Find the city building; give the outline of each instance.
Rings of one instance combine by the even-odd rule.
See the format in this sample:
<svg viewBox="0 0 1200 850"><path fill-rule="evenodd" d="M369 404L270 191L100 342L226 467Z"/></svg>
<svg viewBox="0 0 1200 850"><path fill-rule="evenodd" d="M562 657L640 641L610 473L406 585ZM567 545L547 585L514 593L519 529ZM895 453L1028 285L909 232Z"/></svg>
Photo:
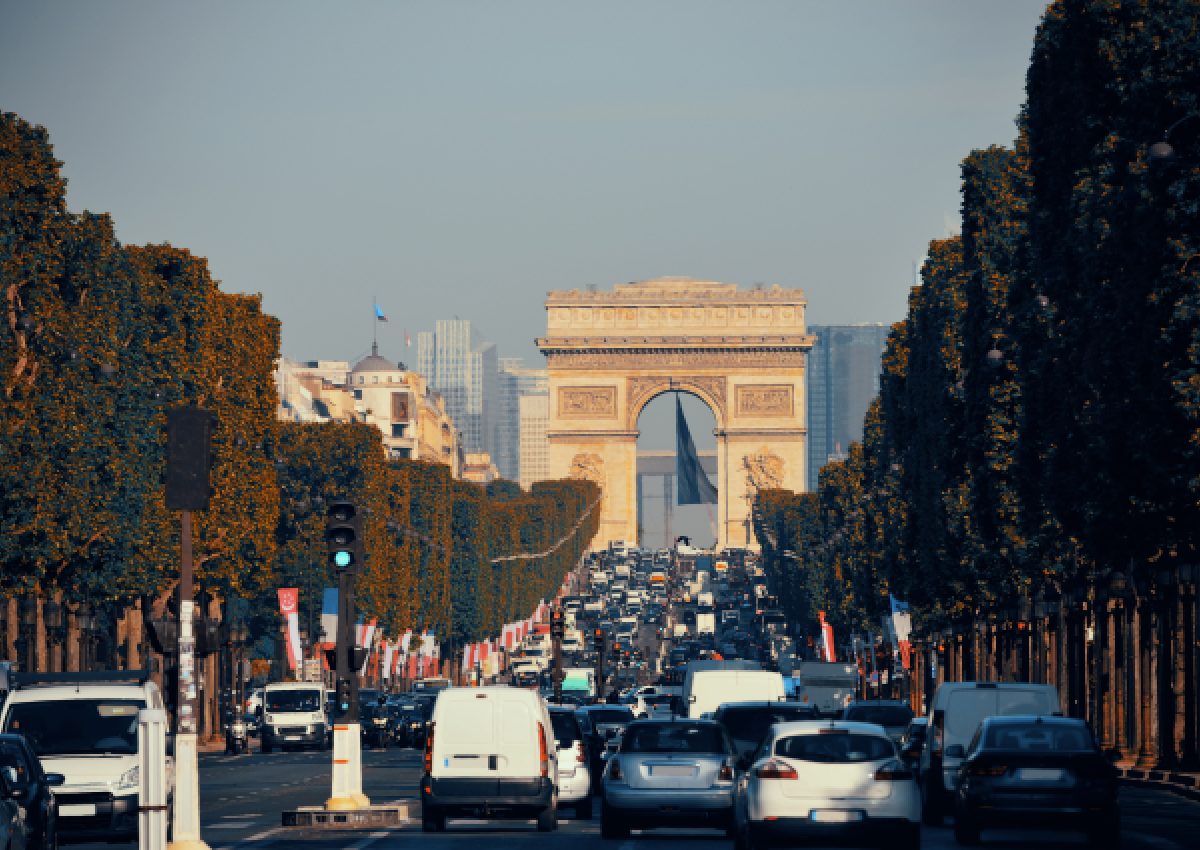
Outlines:
<svg viewBox="0 0 1200 850"><path fill-rule="evenodd" d="M547 435L549 416L549 392L531 393L519 396L519 482L522 489L529 490L533 483L549 479L549 446Z"/></svg>
<svg viewBox="0 0 1200 850"><path fill-rule="evenodd" d="M851 442L862 441L865 412L878 394L881 360L891 326L880 323L865 324L833 326L809 325L809 332L817 338L808 357L808 490L816 491L820 468L830 461L844 458Z"/></svg>
<svg viewBox="0 0 1200 850"><path fill-rule="evenodd" d="M498 404L496 414L492 421L495 452L494 459L502 477L512 481L521 481L521 425L520 400L522 396L533 394L546 394L548 385L546 369L525 368L520 358L506 357L499 360L498 391Z"/></svg>
<svg viewBox="0 0 1200 850"><path fill-rule="evenodd" d="M464 480L485 485L501 477L498 469L487 452L468 452L464 452L464 459L461 477Z"/></svg>
<svg viewBox="0 0 1200 850"><path fill-rule="evenodd" d="M419 332L417 338L417 371L427 378L431 387L445 399L447 411L460 430L463 451L487 451L493 458L496 454L491 420L497 413L499 385L498 353L495 345L484 340L475 332L469 320L437 320L433 332Z"/></svg>
<svg viewBox="0 0 1200 850"><path fill-rule="evenodd" d="M276 418L282 421L305 422L353 421L355 414L355 397L347 385L350 363L342 360L298 362L285 357L276 362L275 379L279 404Z"/></svg>

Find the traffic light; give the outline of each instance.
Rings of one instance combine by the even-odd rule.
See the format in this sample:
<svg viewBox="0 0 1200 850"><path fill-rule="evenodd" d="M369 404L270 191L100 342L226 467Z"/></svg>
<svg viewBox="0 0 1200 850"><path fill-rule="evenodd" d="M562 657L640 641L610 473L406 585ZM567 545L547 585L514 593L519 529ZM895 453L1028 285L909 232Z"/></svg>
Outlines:
<svg viewBox="0 0 1200 850"><path fill-rule="evenodd" d="M213 418L209 410L196 406L183 406L170 409L167 415L167 460L165 498L167 508L171 510L206 510L211 494L209 475L211 465L210 440Z"/></svg>
<svg viewBox="0 0 1200 850"><path fill-rule="evenodd" d="M553 609L550 615L550 635L552 639L563 639L565 636L565 624L563 612L558 609Z"/></svg>
<svg viewBox="0 0 1200 850"><path fill-rule="evenodd" d="M328 507L325 538L328 546L330 563L336 570L343 571L359 567L362 560L362 518L355 505L347 501L332 501Z"/></svg>
<svg viewBox="0 0 1200 850"><path fill-rule="evenodd" d="M603 653L605 648L605 631L601 628L596 628L593 633L593 648L598 653Z"/></svg>
<svg viewBox="0 0 1200 850"><path fill-rule="evenodd" d="M336 691L337 705L339 713L344 714L350 710L352 702L352 683L350 679L346 678L340 678L337 680Z"/></svg>

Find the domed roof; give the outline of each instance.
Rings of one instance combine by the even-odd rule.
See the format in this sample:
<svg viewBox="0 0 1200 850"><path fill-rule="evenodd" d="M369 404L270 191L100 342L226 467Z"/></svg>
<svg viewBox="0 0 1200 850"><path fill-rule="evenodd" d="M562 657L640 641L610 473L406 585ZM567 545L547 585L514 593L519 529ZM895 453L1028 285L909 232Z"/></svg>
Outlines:
<svg viewBox="0 0 1200 850"><path fill-rule="evenodd" d="M372 349L372 353L358 362L352 369L352 373L367 372L379 372L383 371L390 372L398 371L401 367L379 355L377 345L373 344Z"/></svg>

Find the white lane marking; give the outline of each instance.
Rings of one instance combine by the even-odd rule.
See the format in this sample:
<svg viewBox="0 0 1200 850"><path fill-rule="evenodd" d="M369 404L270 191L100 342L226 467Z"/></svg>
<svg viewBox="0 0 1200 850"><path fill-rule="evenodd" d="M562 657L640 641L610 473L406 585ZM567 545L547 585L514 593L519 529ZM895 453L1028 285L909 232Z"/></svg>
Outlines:
<svg viewBox="0 0 1200 850"><path fill-rule="evenodd" d="M372 844L389 835L391 831L372 832L367 837L352 845L347 846L344 850L362 850Z"/></svg>

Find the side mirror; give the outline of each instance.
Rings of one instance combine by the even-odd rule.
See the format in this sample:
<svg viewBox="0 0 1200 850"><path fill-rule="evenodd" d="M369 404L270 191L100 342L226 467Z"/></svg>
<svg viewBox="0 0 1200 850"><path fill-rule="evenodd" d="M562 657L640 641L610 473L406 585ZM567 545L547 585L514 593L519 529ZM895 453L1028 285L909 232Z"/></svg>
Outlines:
<svg viewBox="0 0 1200 850"><path fill-rule="evenodd" d="M54 787L63 785L65 782L65 776L60 773L45 773L45 779L48 785Z"/></svg>
<svg viewBox="0 0 1200 850"><path fill-rule="evenodd" d="M953 744L946 748L944 752L944 757L949 758L963 758L965 755L965 750L962 744Z"/></svg>

